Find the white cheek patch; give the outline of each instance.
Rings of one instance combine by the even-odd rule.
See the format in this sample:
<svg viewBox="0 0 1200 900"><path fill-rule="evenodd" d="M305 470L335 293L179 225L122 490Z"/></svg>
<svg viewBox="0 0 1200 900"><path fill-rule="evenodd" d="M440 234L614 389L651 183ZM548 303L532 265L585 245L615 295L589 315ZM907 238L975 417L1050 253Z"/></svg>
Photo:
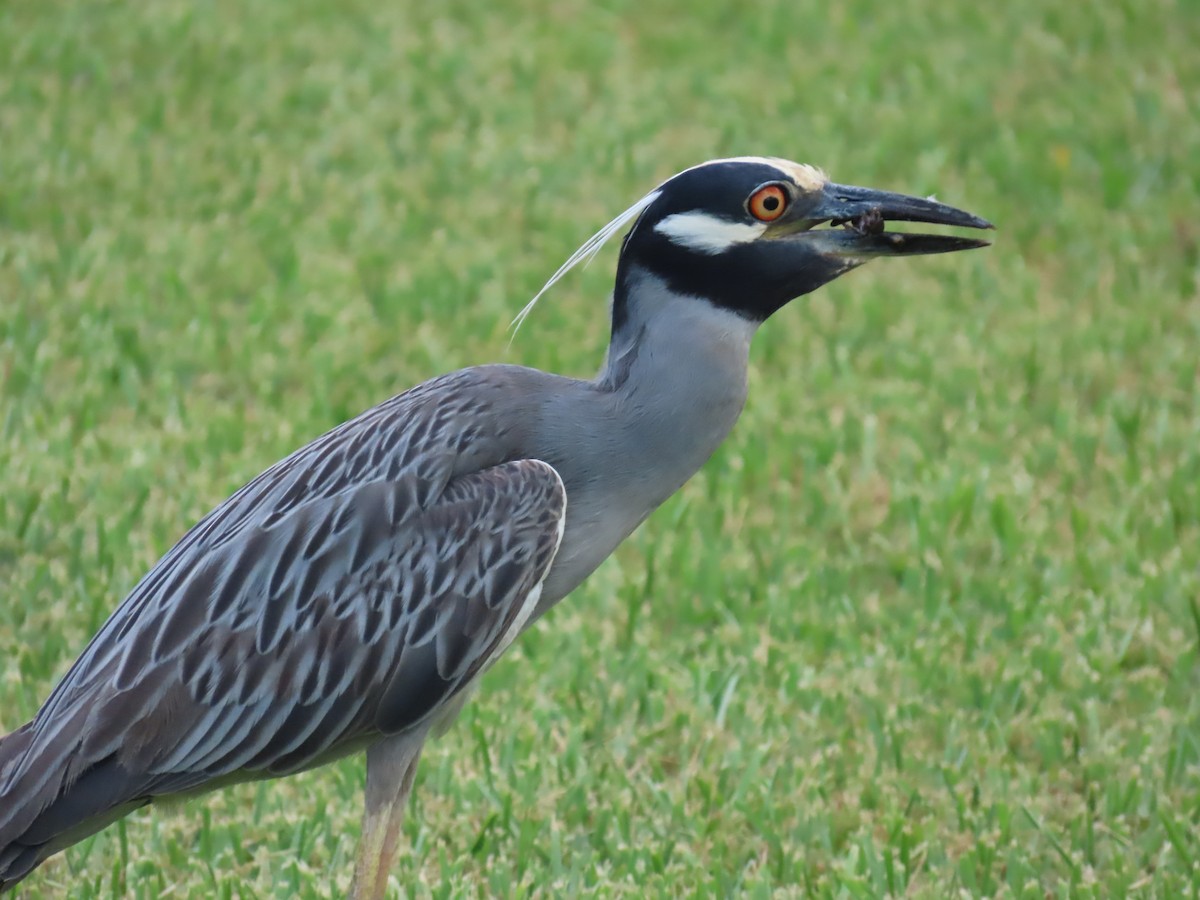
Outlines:
<svg viewBox="0 0 1200 900"><path fill-rule="evenodd" d="M670 215L656 225L654 230L664 235L675 244L710 255L717 255L736 245L750 242L759 238L767 228L767 223L750 224L734 222L697 211Z"/></svg>

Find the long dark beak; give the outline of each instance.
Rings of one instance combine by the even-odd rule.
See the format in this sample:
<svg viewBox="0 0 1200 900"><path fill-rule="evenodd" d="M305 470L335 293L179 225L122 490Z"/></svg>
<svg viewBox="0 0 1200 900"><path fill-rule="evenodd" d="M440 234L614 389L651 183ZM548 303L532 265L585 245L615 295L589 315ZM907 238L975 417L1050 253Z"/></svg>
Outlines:
<svg viewBox="0 0 1200 900"><path fill-rule="evenodd" d="M884 231L887 221L919 222L978 229L993 229L992 223L970 213L932 200L865 188L828 183L814 206L804 211L803 218L812 225L828 222L845 228L813 230L803 233L806 239L817 242L822 253L860 260L880 256L922 255L951 252L989 246L989 241L947 235Z"/></svg>

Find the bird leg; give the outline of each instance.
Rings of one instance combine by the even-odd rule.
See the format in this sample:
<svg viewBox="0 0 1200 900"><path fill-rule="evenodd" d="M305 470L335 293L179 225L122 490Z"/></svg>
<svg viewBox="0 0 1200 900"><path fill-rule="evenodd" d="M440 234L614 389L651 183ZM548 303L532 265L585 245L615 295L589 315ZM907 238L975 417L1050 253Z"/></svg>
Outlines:
<svg viewBox="0 0 1200 900"><path fill-rule="evenodd" d="M413 784L424 736L399 735L385 739L369 748L367 754L366 800L359 848L351 894L353 900L384 900L389 874L395 858L405 809Z"/></svg>

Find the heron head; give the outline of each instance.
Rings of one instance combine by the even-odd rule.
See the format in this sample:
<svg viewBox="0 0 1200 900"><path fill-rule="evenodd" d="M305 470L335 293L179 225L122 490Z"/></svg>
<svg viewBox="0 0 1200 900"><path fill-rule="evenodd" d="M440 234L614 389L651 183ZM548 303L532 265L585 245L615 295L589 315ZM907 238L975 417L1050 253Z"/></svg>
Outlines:
<svg viewBox="0 0 1200 900"><path fill-rule="evenodd" d="M679 293L696 296L760 322L793 299L810 292L873 258L944 253L987 246L987 241L946 234L927 234L887 230L891 222L915 222L988 230L992 224L965 211L928 199L834 183L815 167L773 158L748 157L710 161L672 176L646 198L624 242L618 272L618 295L623 277L638 268L657 276Z"/></svg>

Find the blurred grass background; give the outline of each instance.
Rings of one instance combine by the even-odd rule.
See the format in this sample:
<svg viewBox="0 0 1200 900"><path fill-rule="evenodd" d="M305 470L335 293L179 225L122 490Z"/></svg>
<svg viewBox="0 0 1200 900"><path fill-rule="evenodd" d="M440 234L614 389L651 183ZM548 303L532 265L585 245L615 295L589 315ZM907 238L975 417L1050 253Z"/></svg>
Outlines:
<svg viewBox="0 0 1200 900"><path fill-rule="evenodd" d="M614 250L557 288L508 347L508 321L582 239L667 175L714 155L776 154L817 164L841 181L941 197L998 223L996 246L970 255L875 264L782 311L756 339L747 414L720 454L586 585L517 644L452 731L425 756L396 879L401 895L1178 897L1200 885L1200 368L1200 109L1200 16L1191 0L994 4L783 1L742 4L534 0L379 4L356 0L157 0L153 3L13 0L0 6L0 727L23 723L126 591L195 519L266 465L340 421L433 373L499 359L588 376L601 361ZM361 806L361 759L132 818L52 861L27 882L29 897L328 897L347 889Z"/></svg>

